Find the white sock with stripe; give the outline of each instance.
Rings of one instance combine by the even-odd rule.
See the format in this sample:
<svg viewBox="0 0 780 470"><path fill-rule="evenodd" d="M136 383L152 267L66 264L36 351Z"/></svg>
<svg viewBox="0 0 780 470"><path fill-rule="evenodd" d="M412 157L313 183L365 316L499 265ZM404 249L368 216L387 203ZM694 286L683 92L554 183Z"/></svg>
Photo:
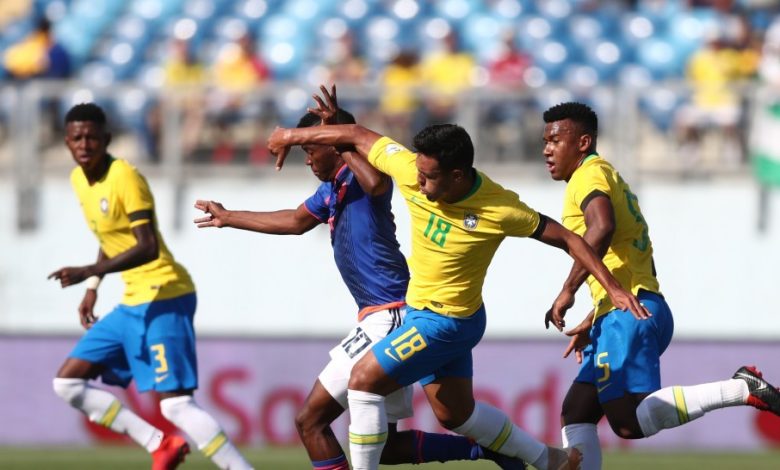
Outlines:
<svg viewBox="0 0 780 470"><path fill-rule="evenodd" d="M636 411L638 420L645 437L651 436L662 430L676 427L703 416L706 412L725 407L744 405L749 395L749 390L745 381L736 379L730 379L722 381L691 386L680 386L666 387L651 394L640 403Z"/></svg>
<svg viewBox="0 0 780 470"><path fill-rule="evenodd" d="M452 431L471 438L484 447L508 456L518 457L529 463L534 463L546 454L546 446L512 423L506 414L500 410L488 404L481 402L476 402L474 411L467 421Z"/></svg>
<svg viewBox="0 0 780 470"><path fill-rule="evenodd" d="M216 420L196 403L192 396L186 395L164 399L160 401L160 408L164 417L186 433L204 455L209 458L221 469L242 470L252 468L230 441Z"/></svg>
<svg viewBox="0 0 780 470"><path fill-rule="evenodd" d="M73 407L83 412L93 422L108 428L115 432L128 435L132 439L151 453L158 448L163 436L162 432L123 406L117 398L109 392L89 385L86 380L74 378L54 378L53 383L53 388L56 394L62 398Z"/></svg>
<svg viewBox="0 0 780 470"><path fill-rule="evenodd" d="M589 423L577 423L564 426L562 429L562 443L565 448L575 447L582 452L583 458L581 465L581 470L600 470L602 467L602 454L596 425Z"/></svg>
<svg viewBox="0 0 780 470"><path fill-rule="evenodd" d="M385 406L385 397L377 394L349 389L347 396L350 414L349 435L349 444L351 460L353 470L377 470L387 436L388 427Z"/></svg>

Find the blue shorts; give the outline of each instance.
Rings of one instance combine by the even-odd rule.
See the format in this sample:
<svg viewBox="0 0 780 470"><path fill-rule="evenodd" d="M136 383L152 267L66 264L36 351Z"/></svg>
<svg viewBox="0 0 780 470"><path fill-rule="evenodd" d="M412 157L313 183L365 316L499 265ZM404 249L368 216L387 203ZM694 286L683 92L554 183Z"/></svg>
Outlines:
<svg viewBox="0 0 780 470"><path fill-rule="evenodd" d="M478 344L484 334L486 321L484 304L472 316L465 318L448 317L426 309L418 310L407 306L407 313L403 325L375 344L372 351L385 372L403 387L418 382L424 386L442 377L458 377L471 378L473 374L473 366L471 350Z"/></svg>
<svg viewBox="0 0 780 470"><path fill-rule="evenodd" d="M591 343L583 352L583 362L575 382L593 384L597 389L599 402L603 403L622 397L627 393L650 393L660 389L660 357L670 343L674 328L672 313L664 298L658 294L641 290L638 297L643 305L651 312L652 318L637 321L629 311L613 310L597 319L590 331Z"/></svg>
<svg viewBox="0 0 780 470"><path fill-rule="evenodd" d="M126 387L134 379L139 392L154 390L161 392L197 389L197 365L193 319L197 302L195 292L178 297L132 306L121 304L93 325L78 342L69 356L105 366L100 375L104 383Z"/></svg>

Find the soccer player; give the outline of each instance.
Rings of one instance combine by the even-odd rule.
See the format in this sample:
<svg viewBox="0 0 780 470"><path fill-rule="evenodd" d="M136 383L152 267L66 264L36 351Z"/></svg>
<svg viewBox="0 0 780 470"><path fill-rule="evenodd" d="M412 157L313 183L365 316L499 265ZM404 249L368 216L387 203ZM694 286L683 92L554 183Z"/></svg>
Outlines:
<svg viewBox="0 0 780 470"><path fill-rule="evenodd" d="M189 449L187 441L176 435L166 435L123 406L112 393L90 385L89 380L102 377L103 383L125 387L134 379L139 393L153 390L158 393L162 415L187 434L202 452L222 469L251 469L215 420L194 401L193 392L197 387L197 367L193 318L196 306L195 288L187 271L175 261L158 231L153 197L145 178L125 160L115 158L106 151L111 139L103 110L94 103L74 105L65 116L65 143L77 165L71 173L71 182L82 208L87 224L97 237L100 246L96 262L84 266L62 267L48 276L58 280L63 288L86 281L86 292L78 308L81 324L87 331L62 365L53 381L54 391L69 404L87 415L91 421L128 436L152 454L153 470L174 469L182 462ZM121 271L126 288L121 303L99 321L94 312L98 286L103 275Z"/></svg>
<svg viewBox="0 0 780 470"><path fill-rule="evenodd" d="M708 411L729 406L748 405L780 414L780 393L763 379L760 372L751 367L741 367L730 380L692 386L660 388L660 357L669 344L673 333L672 313L660 292L653 259L653 246L637 198L612 165L598 154L596 149L598 122L596 113L582 103L562 103L544 112L544 157L552 179L567 182L562 219L564 226L581 235L591 245L624 288L635 293L652 315L649 319L638 320L615 306L598 280L589 275L580 264L575 263L559 295L546 315L545 324L553 323L560 331L565 325L564 314L573 305L575 292L587 280L595 307L581 324L567 333L573 337L563 357L574 351L581 368L567 394L562 407L563 444L580 448L584 453L583 470L601 469L601 457L596 424L605 415L615 434L626 439L649 437L663 429L675 427L700 417Z"/></svg>
<svg viewBox="0 0 780 470"><path fill-rule="evenodd" d="M350 411L350 451L354 469L376 469L387 435L385 396L419 380L441 425L500 453L521 458L539 469L577 468L582 457L576 449L563 450L546 446L515 426L503 412L485 403L475 403L472 386L472 349L482 337L485 327L485 312L481 292L487 269L496 250L506 236L533 237L543 242L566 250L605 283L614 302L642 317L647 314L635 297L621 288L595 254L581 238L522 203L516 194L503 188L473 167L474 149L469 135L459 126L449 124L428 126L414 137L417 153L408 150L398 143L359 125L322 126L304 129L276 129L269 138L269 149L277 158L277 168L282 165L290 146L318 144L331 145L351 145L376 168L394 179L410 209L412 225L411 277L406 299L408 310L403 325L378 342L353 368L348 387L348 403Z"/></svg>
<svg viewBox="0 0 780 470"><path fill-rule="evenodd" d="M323 223L329 224L334 258L343 280L358 306L357 325L330 353L331 359L320 374L296 419L296 427L315 469L349 470L347 459L329 425L344 412L347 405L347 384L352 366L377 342L401 324L405 311L404 299L409 278L408 267L397 242L391 209L392 181L362 160L353 161L351 169L345 162L354 158L350 151L341 151L330 145L305 145L306 163L321 183L315 193L295 209L261 212L226 210L219 202L198 200L194 206L208 215L194 220L198 227L229 227L269 234L302 234ZM461 436L427 433L415 430L397 432L397 420L412 416L412 387L406 387L388 395L386 410L390 433L381 460L383 464L419 463L435 461L492 459L503 469L524 469L523 461L495 453ZM317 96L318 108L309 110L297 124L301 128L317 126L324 122L355 123L354 117L337 106L335 86L329 93L323 86L324 101Z"/></svg>

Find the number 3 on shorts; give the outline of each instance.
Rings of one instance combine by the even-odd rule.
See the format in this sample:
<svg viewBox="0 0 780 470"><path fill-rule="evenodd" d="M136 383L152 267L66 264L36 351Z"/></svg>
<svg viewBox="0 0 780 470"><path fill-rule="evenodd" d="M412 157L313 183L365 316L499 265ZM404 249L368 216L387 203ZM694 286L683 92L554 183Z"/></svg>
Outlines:
<svg viewBox="0 0 780 470"><path fill-rule="evenodd" d="M165 357L165 348L164 344L160 343L149 346L152 351L153 351L154 355L153 359L159 363L159 367L155 368L155 373L163 373L168 371L168 366L167 361Z"/></svg>

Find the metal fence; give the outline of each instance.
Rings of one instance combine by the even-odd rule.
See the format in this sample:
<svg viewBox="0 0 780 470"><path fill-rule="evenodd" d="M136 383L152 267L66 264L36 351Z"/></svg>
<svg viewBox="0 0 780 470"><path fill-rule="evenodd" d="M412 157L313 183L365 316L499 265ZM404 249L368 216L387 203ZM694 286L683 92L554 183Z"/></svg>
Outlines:
<svg viewBox="0 0 780 470"><path fill-rule="evenodd" d="M213 88L183 90L146 89L126 84L91 90L75 82L34 81L21 84L0 84L0 175L10 174L17 194L17 229L23 232L37 228L39 189L45 172L64 171L72 165L62 143L63 117L70 105L94 100L106 109L114 137L111 150L148 171L162 174L181 189L191 174L216 173L242 175L268 171L274 166L264 141L276 125L293 127L309 105L313 107L312 91L294 83L274 83L242 96L222 96ZM435 115L427 103L436 95L435 90L423 89L410 90L416 106L405 113L385 114L382 103L387 91L375 86L339 87L340 106L353 112L360 123L409 145L414 132L436 119L456 122L468 130L475 142L477 165L500 165L542 177L542 111L553 104L574 99L587 102L598 111L600 121L599 150L633 181L642 176L661 173L673 177L706 177L715 174L744 175L748 167L747 139L757 91L756 85L741 85L733 90L739 98L739 117L734 138L704 115L694 141L685 140L677 119L691 93L685 84L674 83L645 88L594 88L582 99L570 90L552 87L521 90L475 88L451 98L449 114ZM292 153L292 160L301 159L301 153Z"/></svg>

